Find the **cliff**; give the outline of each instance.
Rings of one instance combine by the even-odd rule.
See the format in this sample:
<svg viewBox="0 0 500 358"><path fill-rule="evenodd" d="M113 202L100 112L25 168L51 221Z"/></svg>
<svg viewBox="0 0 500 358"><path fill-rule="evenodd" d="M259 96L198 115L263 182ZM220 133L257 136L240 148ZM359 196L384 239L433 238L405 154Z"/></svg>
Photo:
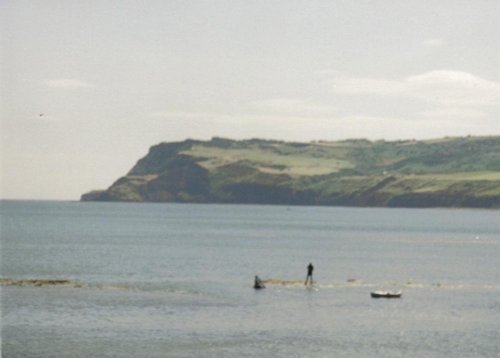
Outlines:
<svg viewBox="0 0 500 358"><path fill-rule="evenodd" d="M106 190L92 192L82 195L81 201L183 202L206 203L238 203L306 205L406 207L467 207L500 208L500 137L486 137L447 138L427 141L385 141L351 140L332 142L321 141L308 143L295 143L254 139L239 141L217 138L207 141L188 140L174 143L162 143L151 147L148 154L143 158L123 177L119 179Z"/></svg>

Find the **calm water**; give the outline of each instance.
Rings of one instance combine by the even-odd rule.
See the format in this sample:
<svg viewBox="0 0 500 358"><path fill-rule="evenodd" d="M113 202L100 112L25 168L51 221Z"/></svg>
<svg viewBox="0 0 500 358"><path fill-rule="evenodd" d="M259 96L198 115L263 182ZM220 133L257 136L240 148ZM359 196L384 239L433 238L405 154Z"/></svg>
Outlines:
<svg viewBox="0 0 500 358"><path fill-rule="evenodd" d="M1 278L6 279L70 279L71 283L64 286L5 286L1 287L2 357L418 357L500 357L500 211L321 208L311 207L35 202L1 202ZM264 290L254 291L251 287L256 273L263 279L304 280L308 262L314 263L316 286L307 290L302 284L270 285ZM370 291L377 289L403 289L403 299L370 299Z"/></svg>

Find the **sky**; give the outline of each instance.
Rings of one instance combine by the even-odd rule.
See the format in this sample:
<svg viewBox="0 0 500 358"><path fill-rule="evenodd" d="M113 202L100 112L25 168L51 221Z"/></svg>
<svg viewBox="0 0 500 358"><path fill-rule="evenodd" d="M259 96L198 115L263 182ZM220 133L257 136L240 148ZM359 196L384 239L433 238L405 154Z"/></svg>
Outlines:
<svg viewBox="0 0 500 358"><path fill-rule="evenodd" d="M366 138L373 140L420 139L473 135L500 135L500 0L382 0L378 1L336 0L206 0L117 1L87 0L1 0L0 5L1 40L0 53L0 112L1 118L0 199L36 199L79 200L81 194L94 189L105 189L122 176L155 144L192 138L205 140L215 136L237 139L258 138L300 141Z"/></svg>

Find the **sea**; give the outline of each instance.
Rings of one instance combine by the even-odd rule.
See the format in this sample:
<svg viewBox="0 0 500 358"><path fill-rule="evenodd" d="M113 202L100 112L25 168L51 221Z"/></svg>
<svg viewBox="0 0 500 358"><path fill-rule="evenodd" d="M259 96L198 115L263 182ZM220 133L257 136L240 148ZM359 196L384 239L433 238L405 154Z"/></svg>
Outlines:
<svg viewBox="0 0 500 358"><path fill-rule="evenodd" d="M1 222L1 357L500 357L500 211L456 209L406 209L190 204L109 203L32 201L1 201L0 206ZM377 290L402 291L401 298L372 298L370 293ZM314 264L313 286L304 286L308 263ZM256 274L267 283L265 289L256 290L252 288Z"/></svg>

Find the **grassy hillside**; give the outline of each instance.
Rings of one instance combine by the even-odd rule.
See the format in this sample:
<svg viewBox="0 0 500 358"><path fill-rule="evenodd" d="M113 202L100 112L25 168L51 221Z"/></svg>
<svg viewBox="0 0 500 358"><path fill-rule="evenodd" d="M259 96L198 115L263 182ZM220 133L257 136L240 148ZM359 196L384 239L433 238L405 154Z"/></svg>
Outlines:
<svg viewBox="0 0 500 358"><path fill-rule="evenodd" d="M207 141L188 140L176 143L163 143L152 147L147 155L136 164L127 175L117 181L108 190L89 193L82 196L83 200L202 202L257 203L311 205L398 206L419 207L500 207L500 137L467 137L422 141L381 141L353 140L330 142L293 143L280 141L251 140L239 141L217 138Z"/></svg>

